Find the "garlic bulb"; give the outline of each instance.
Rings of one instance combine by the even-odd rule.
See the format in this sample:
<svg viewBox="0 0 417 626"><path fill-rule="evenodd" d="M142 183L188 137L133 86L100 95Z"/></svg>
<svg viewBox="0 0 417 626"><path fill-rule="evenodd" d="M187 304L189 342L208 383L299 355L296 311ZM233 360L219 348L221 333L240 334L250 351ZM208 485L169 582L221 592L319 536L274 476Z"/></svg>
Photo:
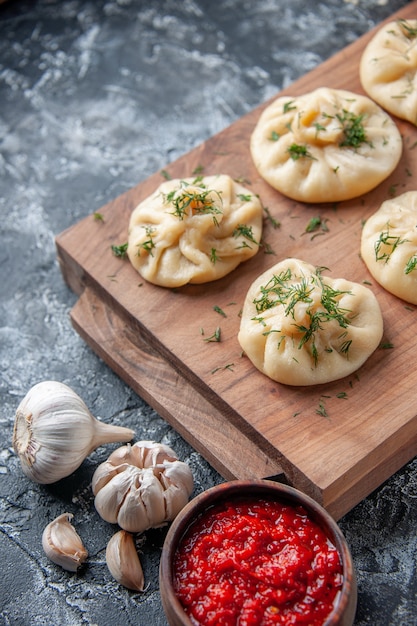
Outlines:
<svg viewBox="0 0 417 626"><path fill-rule="evenodd" d="M106 443L117 442L127 442L133 438L134 432L128 428L110 425L99 421L92 415L83 401L72 389L63 383L52 381L45 381L37 384L31 388L19 405L16 412L13 436L13 448L20 458L23 471L28 477L38 483L49 484L68 476L80 466L83 461L95 448Z"/></svg>
<svg viewBox="0 0 417 626"><path fill-rule="evenodd" d="M139 441L132 445L123 446L113 452L105 462L98 466L92 478L92 487L95 498L95 507L102 518L111 523L118 523L121 528L130 532L142 532L149 528L161 526L173 519L188 501L193 489L193 476L187 464L178 460L173 450L166 445L148 441Z"/></svg>
<svg viewBox="0 0 417 626"><path fill-rule="evenodd" d="M73 517L71 513L64 513L48 524L43 531L42 540L42 545L45 552L49 559L66 570L74 572L79 569L88 557L88 553L83 544L79 536L70 522Z"/></svg>
<svg viewBox="0 0 417 626"><path fill-rule="evenodd" d="M121 529L111 538L107 546L106 553L106 560L109 571L117 582L130 590L143 591L144 587L144 579L142 567L137 552L134 540L133 535Z"/></svg>

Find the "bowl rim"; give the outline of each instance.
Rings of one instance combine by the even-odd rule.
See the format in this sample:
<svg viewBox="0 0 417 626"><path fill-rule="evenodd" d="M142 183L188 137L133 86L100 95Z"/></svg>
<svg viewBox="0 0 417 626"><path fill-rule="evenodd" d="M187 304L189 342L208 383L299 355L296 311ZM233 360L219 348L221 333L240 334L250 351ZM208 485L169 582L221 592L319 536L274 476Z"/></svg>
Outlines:
<svg viewBox="0 0 417 626"><path fill-rule="evenodd" d="M172 522L166 535L162 549L159 570L159 579L162 604L166 614L168 609L175 614L177 623L193 625L175 592L173 584L173 556L180 542L193 522L210 507L222 501L249 495L251 489L256 489L256 495L270 497L275 494L281 499L304 506L312 520L321 525L330 539L338 550L342 562L343 574L343 584L332 610L326 619L322 626L330 626L334 623L334 619L343 614L350 604L354 615L356 608L356 577L353 561L347 541L334 518L315 500L303 492L288 485L267 479L237 479L220 483L203 491L188 502Z"/></svg>

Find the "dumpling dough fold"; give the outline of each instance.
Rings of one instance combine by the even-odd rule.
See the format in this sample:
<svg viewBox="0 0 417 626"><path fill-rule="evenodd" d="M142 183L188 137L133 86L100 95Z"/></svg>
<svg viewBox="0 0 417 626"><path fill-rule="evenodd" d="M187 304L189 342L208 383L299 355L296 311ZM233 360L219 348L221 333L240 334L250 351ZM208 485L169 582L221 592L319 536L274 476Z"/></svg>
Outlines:
<svg viewBox="0 0 417 626"><path fill-rule="evenodd" d="M250 149L254 163L259 173L271 186L292 199L309 203L342 201L356 197L371 190L388 177L397 165L402 153L402 139L397 127L389 115L369 98L352 92L321 87L307 94L292 98L288 96L279 97L263 111L251 136Z"/></svg>
<svg viewBox="0 0 417 626"><path fill-rule="evenodd" d="M127 254L134 268L149 282L166 287L177 287L190 283L204 283L221 278L236 268L239 264L255 255L258 251L262 235L263 207L257 196L227 175L201 177L169 180L161 184L154 193L139 204L130 217Z"/></svg>
<svg viewBox="0 0 417 626"><path fill-rule="evenodd" d="M380 285L394 295L412 304L417 304L417 191L409 191L397 197L389 199L382 203L380 207L366 222L362 230L361 245L361 256L370 272Z"/></svg>
<svg viewBox="0 0 417 626"><path fill-rule="evenodd" d="M407 20L400 19L387 24L377 31L366 47L361 57L360 64L360 79L365 92L381 106L392 114L417 125L417 19Z"/></svg>
<svg viewBox="0 0 417 626"><path fill-rule="evenodd" d="M248 291L244 303L238 340L242 348L255 367L271 379L287 385L302 386L329 382L346 376L357 370L375 350L381 341L383 330L383 321L380 307L372 291L360 284L341 278L333 279L322 274L323 268L317 268L299 259L290 258L280 262L266 271L253 282Z"/></svg>

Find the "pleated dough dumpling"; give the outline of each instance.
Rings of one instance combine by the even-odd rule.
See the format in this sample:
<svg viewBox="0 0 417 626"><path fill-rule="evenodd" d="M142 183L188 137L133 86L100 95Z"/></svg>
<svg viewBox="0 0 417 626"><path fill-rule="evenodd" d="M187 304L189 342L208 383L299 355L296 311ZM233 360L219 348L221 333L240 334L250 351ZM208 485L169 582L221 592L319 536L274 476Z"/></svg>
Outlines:
<svg viewBox="0 0 417 626"><path fill-rule="evenodd" d="M264 110L251 136L250 149L254 163L259 173L271 186L292 199L309 203L334 202L350 199L370 191L390 175L397 165L402 153L402 138L396 125L386 112L367 97L347 91L322 87L305 95L293 97L281 96Z"/></svg>
<svg viewBox="0 0 417 626"><path fill-rule="evenodd" d="M417 19L409 20L400 19L389 23L378 30L366 47L362 55L360 63L360 79L363 87L367 94L386 110L400 118L408 120L417 126Z"/></svg>
<svg viewBox="0 0 417 626"><path fill-rule="evenodd" d="M395 198L390 199L382 203L380 207L366 222L363 228L361 242L361 256L373 277L388 291L398 297L410 303L417 304L417 191L409 191Z"/></svg>
<svg viewBox="0 0 417 626"><path fill-rule="evenodd" d="M140 203L132 213L129 225L128 248L127 253L132 264L142 277L154 284L166 287L177 287L190 283L203 283L219 279L233 270L242 262L255 255L258 251L262 234L263 208L258 197L227 175L168 180L163 183L150 196Z"/></svg>
<svg viewBox="0 0 417 626"><path fill-rule="evenodd" d="M333 279L322 274L323 270L298 259L290 258L280 262L258 277L250 287L245 299L238 338L240 345L255 367L273 380L288 385L301 386L325 383L345 377L358 369L374 351L381 341L383 330L383 320L379 305L372 291L362 285L340 278Z"/></svg>

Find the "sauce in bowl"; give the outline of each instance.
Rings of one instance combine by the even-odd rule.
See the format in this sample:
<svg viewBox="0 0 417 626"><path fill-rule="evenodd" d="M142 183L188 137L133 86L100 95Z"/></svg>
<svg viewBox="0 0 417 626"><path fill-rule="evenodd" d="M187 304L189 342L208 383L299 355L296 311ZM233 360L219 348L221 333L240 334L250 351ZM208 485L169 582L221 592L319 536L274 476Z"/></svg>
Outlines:
<svg viewBox="0 0 417 626"><path fill-rule="evenodd" d="M297 625L321 626L332 611L343 584L343 569L340 554L324 531L308 514L304 507L266 498L245 498L217 503L209 508L190 525L178 545L173 562L173 587L176 595L192 623L204 626L248 626Z"/></svg>

